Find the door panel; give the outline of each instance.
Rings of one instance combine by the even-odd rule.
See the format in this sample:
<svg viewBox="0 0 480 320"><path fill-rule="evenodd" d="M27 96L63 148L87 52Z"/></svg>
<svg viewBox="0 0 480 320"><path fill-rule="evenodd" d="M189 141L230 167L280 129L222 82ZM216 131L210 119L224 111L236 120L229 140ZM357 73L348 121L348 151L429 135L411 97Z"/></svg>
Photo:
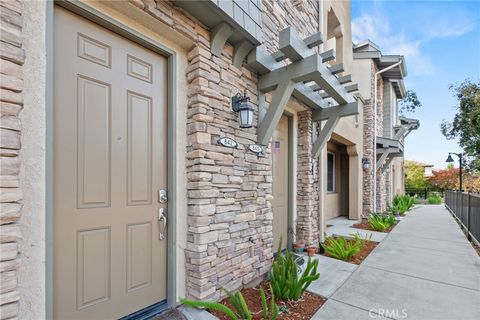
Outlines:
<svg viewBox="0 0 480 320"><path fill-rule="evenodd" d="M272 205L273 209L273 230L274 248L277 248L281 237L282 239L282 249L287 248L288 236L288 161L289 148L288 137L288 117L283 115L280 120L278 125L273 135L273 146L272 150L273 164L273 197L274 197Z"/></svg>
<svg viewBox="0 0 480 320"><path fill-rule="evenodd" d="M54 166L54 318L59 319L116 319L166 299L166 240L159 240L158 209L167 205L158 203L158 190L166 189L167 155L167 68L166 59L89 21L61 8L55 8Z"/></svg>

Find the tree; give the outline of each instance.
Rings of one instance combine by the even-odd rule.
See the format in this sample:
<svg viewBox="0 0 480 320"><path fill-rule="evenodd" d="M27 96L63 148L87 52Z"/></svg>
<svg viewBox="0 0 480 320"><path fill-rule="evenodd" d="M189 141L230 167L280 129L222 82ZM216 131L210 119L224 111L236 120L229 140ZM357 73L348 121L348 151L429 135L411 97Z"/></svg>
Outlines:
<svg viewBox="0 0 480 320"><path fill-rule="evenodd" d="M443 170L436 170L432 172L432 176L428 178L428 182L429 186L435 189L459 189L459 169L451 166Z"/></svg>
<svg viewBox="0 0 480 320"><path fill-rule="evenodd" d="M423 188L426 186L425 171L424 167L418 164L414 163L406 163L405 166L405 172L406 176L405 181L405 187L408 188Z"/></svg>
<svg viewBox="0 0 480 320"><path fill-rule="evenodd" d="M480 82L475 83L468 79L459 84L451 84L449 88L458 101L456 108L456 113L452 122L443 120L440 127L443 135L448 139L457 139L465 154L465 163L467 168L474 171L480 171Z"/></svg>
<svg viewBox="0 0 480 320"><path fill-rule="evenodd" d="M405 98L401 101L400 106L400 114L404 115L407 113L415 112L416 110L422 106L422 104L418 99L417 95L414 91L410 90L408 90L407 89Z"/></svg>
<svg viewBox="0 0 480 320"><path fill-rule="evenodd" d="M430 187L437 189L459 189L459 168L447 167L447 169L441 170L436 170L432 172L432 176L428 178L428 183ZM468 172L463 172L463 184L462 188L467 191L476 192L480 192L480 176L478 176Z"/></svg>

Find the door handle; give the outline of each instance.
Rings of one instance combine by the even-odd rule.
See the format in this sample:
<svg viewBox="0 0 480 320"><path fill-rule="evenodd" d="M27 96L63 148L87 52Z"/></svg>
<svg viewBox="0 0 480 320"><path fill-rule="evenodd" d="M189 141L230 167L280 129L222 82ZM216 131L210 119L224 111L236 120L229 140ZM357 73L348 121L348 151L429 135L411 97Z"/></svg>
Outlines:
<svg viewBox="0 0 480 320"><path fill-rule="evenodd" d="M165 208L159 208L158 215L158 220L160 224L159 233L159 240L164 240L165 238L167 222L167 217L165 212Z"/></svg>

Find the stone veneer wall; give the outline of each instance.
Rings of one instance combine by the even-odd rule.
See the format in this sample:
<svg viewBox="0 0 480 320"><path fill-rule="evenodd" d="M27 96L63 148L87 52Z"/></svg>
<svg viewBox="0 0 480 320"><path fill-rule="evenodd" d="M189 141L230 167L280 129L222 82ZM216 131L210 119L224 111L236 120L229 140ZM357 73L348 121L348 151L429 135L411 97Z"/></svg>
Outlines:
<svg viewBox="0 0 480 320"><path fill-rule="evenodd" d="M363 158L370 160L370 170L363 170L364 183L363 184L363 206L362 215L366 218L373 210L373 161L375 160L373 154L374 154L373 137L373 103L372 99L370 99L365 101L363 112L363 117L364 121L363 126Z"/></svg>
<svg viewBox="0 0 480 320"><path fill-rule="evenodd" d="M258 115L256 111L253 129L239 129L237 116L231 109L231 96L245 89L253 104L258 105L256 74L247 68L238 69L232 65L233 47L227 43L220 58L210 54L210 35L208 30L195 19L166 1L130 1L154 17L190 38L196 44L187 57L189 63L186 76L188 81L187 142L187 194L188 208L187 219L186 276L187 296L197 299L218 299L222 293L220 288L237 289L266 273L270 267L273 256L272 247L272 223L273 215L271 210L272 190L272 163L270 147L265 148L265 154L259 155L249 152L246 145L256 143L257 137L256 132ZM221 146L216 143L220 137L231 137L240 144L234 149Z"/></svg>
<svg viewBox="0 0 480 320"><path fill-rule="evenodd" d="M370 159L371 167L369 171L364 171L363 202L363 216L367 217L369 213L373 211L373 201L376 201L376 211L381 212L386 210L387 201L389 192L387 186L389 182L387 178L388 174L387 172L382 173L377 170L376 199L373 199L373 167L377 159L374 153L375 149L373 144L374 134L373 101L371 100L366 100L364 108L364 158ZM375 74L378 70L374 62L372 60L371 75L371 96L374 96L375 85L378 87L377 88L377 97L376 101L377 105L377 110L376 119L377 125L375 135L378 136L383 136L383 90L384 82L382 77L379 77L376 84L375 83Z"/></svg>
<svg viewBox="0 0 480 320"><path fill-rule="evenodd" d="M22 66L25 60L25 53L22 47L22 2L14 0L2 1L0 3L0 93L0 207L0 319L7 319L14 318L18 315L19 301L20 297L17 288L17 272L20 262L18 250L18 243L21 237L18 221L20 217L22 206L21 201L23 197L18 178L20 167L19 153L21 148L21 124L18 116L23 107L23 83Z"/></svg>

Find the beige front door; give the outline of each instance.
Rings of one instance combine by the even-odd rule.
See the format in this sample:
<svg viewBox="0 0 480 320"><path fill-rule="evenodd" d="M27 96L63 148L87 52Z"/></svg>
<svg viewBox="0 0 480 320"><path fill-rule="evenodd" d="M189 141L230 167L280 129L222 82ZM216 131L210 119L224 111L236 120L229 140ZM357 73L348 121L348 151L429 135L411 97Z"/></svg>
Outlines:
<svg viewBox="0 0 480 320"><path fill-rule="evenodd" d="M278 246L281 237L282 239L282 249L287 248L288 236L288 181L288 171L289 167L288 160L289 151L288 140L288 117L283 115L273 135L272 149L273 159L273 195L274 199L272 204L273 208L273 238L275 251L278 247Z"/></svg>
<svg viewBox="0 0 480 320"><path fill-rule="evenodd" d="M166 59L118 35L61 8L55 8L54 53L54 241L54 291L54 319L115 319L166 299L166 240L159 240L161 224L158 219L159 209L167 206L159 203L158 191L166 188L167 104L166 96L167 74Z"/></svg>

